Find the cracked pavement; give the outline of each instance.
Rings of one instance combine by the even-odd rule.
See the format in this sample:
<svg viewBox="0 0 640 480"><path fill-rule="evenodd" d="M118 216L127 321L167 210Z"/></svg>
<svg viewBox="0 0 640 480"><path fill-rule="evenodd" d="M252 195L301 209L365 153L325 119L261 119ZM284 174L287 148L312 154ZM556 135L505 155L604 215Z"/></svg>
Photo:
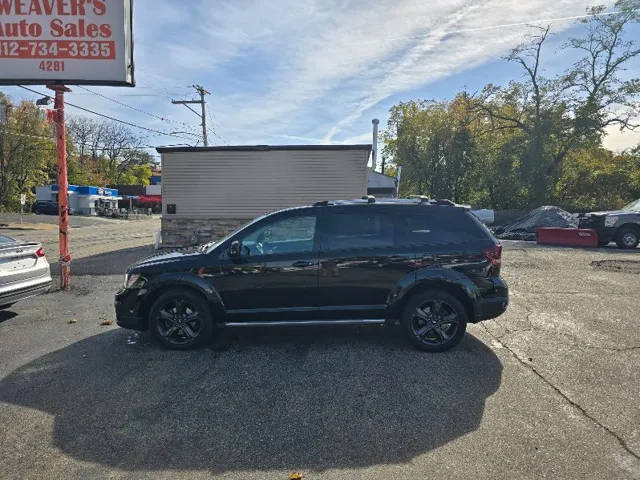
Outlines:
<svg viewBox="0 0 640 480"><path fill-rule="evenodd" d="M640 274L596 269L590 264L604 260L640 262L640 250L624 253L613 248L588 250L542 247L520 242L505 242L503 274L511 288L511 304L505 316L470 327L460 347L441 355L417 352L406 342L399 328L375 327L290 328L231 331L219 336L211 347L192 352L168 352L154 345L146 335L99 324L113 317L112 301L126 264L150 253L149 238L137 238L127 223L124 239L95 246L89 239L83 252L82 238L96 238L93 228L72 230L77 242L72 293L55 292L16 304L12 312L0 313L0 475L3 479L74 478L172 478L285 479L296 470L306 479L506 478L531 479L545 478L640 479L640 314Z"/></svg>

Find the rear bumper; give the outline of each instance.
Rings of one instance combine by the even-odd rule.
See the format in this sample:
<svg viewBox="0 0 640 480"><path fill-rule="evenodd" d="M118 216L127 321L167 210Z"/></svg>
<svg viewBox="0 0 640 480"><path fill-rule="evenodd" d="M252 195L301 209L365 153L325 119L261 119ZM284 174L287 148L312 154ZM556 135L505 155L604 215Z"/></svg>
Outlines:
<svg viewBox="0 0 640 480"><path fill-rule="evenodd" d="M49 277L40 283L33 285L18 287L12 290L0 294L0 305L5 305L15 303L15 302L48 292L52 283L51 277Z"/></svg>
<svg viewBox="0 0 640 480"><path fill-rule="evenodd" d="M498 277L492 280L494 284L494 288L485 295L479 298L477 302L474 314L474 323L498 317L504 313L508 308L509 300L508 287L502 278Z"/></svg>

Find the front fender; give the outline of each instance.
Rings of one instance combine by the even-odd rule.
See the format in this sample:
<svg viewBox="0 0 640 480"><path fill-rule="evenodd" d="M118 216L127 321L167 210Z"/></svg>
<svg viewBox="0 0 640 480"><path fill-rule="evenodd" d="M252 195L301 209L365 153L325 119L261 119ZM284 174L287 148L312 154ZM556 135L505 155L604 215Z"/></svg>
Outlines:
<svg viewBox="0 0 640 480"><path fill-rule="evenodd" d="M470 318L474 318L477 308L478 301L481 297L481 293L478 287L465 275L451 268L438 268L427 267L418 270L402 278L397 284L390 296L388 304L388 309L391 315L397 318L402 314L402 310L411 295L417 291L429 288L444 288L448 290L462 293L464 296L463 300L466 306L470 307Z"/></svg>
<svg viewBox="0 0 640 480"><path fill-rule="evenodd" d="M166 288L173 288L186 287L197 291L205 297L211 309L212 314L216 323L224 322L225 312L224 306L221 297L214 287L204 279L192 273L182 272L171 272L152 277L149 282L146 295L148 308L157 295L160 291Z"/></svg>

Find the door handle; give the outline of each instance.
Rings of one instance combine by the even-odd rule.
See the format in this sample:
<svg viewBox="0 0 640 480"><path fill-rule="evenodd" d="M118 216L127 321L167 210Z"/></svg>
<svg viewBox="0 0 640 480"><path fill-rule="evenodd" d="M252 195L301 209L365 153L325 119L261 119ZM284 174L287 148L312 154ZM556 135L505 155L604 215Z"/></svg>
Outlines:
<svg viewBox="0 0 640 480"><path fill-rule="evenodd" d="M308 267L316 265L315 264L315 262L311 261L297 261L292 264L293 267L300 268Z"/></svg>

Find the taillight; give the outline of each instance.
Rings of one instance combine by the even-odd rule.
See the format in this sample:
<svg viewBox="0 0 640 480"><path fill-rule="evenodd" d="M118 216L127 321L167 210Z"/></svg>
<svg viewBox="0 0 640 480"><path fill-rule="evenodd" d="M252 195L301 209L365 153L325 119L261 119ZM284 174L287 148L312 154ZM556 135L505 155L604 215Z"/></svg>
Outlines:
<svg viewBox="0 0 640 480"><path fill-rule="evenodd" d="M493 267L500 267L501 265L502 245L496 245L489 249L488 249L483 252L484 255L489 261Z"/></svg>
<svg viewBox="0 0 640 480"><path fill-rule="evenodd" d="M45 252L43 247L41 247L35 252L37 257L43 257L45 256Z"/></svg>

